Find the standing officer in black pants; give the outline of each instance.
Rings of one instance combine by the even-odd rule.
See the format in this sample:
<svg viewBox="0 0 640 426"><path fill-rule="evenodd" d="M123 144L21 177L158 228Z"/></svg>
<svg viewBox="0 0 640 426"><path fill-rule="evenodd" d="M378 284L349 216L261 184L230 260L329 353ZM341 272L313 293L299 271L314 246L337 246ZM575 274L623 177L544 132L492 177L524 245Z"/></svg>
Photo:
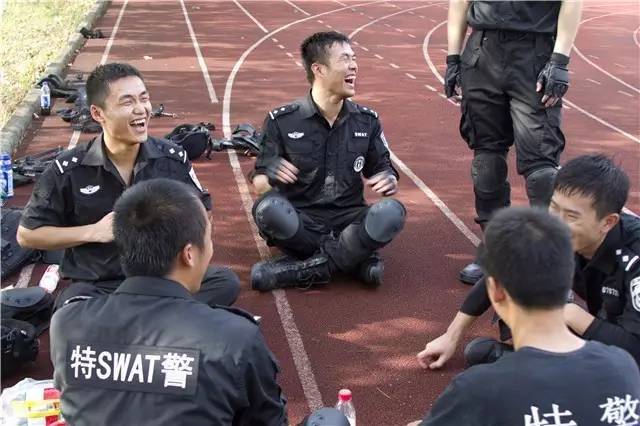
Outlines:
<svg viewBox="0 0 640 426"><path fill-rule="evenodd" d="M382 196L388 197L396 193L398 175L391 163L389 150L376 112L349 100L355 93L355 82L358 69L354 53L346 36L336 32L320 32L309 37L302 43L301 52L311 89L307 96L295 102L269 111L263 129L262 150L256 162L252 182L257 192L265 194L254 203L253 214L258 229L269 245L276 246L291 257L274 261L259 262L251 269L252 288L263 291L279 288L328 282L333 274L339 271L352 274L367 284L377 286L382 282L383 264L376 251L391 241L404 226L405 209L399 201L387 198L368 207L363 196L364 184Z"/></svg>
<svg viewBox="0 0 640 426"><path fill-rule="evenodd" d="M460 134L474 152L471 170L475 196L476 222L483 228L495 210L510 205L510 187L508 179L506 157L511 146L515 143L517 172L525 178L527 195L532 206L548 207L553 188L553 184L565 142L561 127L562 98L569 86L568 62L570 50L576 35L581 15L582 1L480 1L450 0L448 18L448 45L447 68L444 85L447 97L462 93L462 115L460 123ZM475 261L460 272L461 282L473 285L483 274ZM462 45L468 26L473 30L462 51Z"/></svg>

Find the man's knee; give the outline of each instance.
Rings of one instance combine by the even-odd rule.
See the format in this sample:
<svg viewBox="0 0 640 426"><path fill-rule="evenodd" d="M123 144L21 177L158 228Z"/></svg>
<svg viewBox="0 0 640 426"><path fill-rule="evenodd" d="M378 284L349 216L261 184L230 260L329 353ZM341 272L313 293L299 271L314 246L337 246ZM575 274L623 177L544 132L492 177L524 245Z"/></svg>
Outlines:
<svg viewBox="0 0 640 426"><path fill-rule="evenodd" d="M394 199L383 199L370 207L364 219L364 229L368 237L377 243L384 244L389 242L403 229L406 218L406 210L402 203Z"/></svg>
<svg viewBox="0 0 640 426"><path fill-rule="evenodd" d="M216 304L220 305L229 306L235 302L240 292L240 281L238 275L229 268L211 265L209 265L202 280L200 294L196 298L210 305Z"/></svg>
<svg viewBox="0 0 640 426"><path fill-rule="evenodd" d="M287 199L277 194L271 193L258 199L253 206L253 216L256 224L261 233L272 239L281 240L286 240L292 238L296 233L300 226L300 219L295 209Z"/></svg>
<svg viewBox="0 0 640 426"><path fill-rule="evenodd" d="M552 196L555 180L558 170L552 167L545 167L529 173L526 177L526 190L531 206L536 207L548 207Z"/></svg>
<svg viewBox="0 0 640 426"><path fill-rule="evenodd" d="M495 198L501 195L505 190L507 184L508 168L505 155L499 153L487 152L476 152L472 161L471 172L474 188L476 195L482 198Z"/></svg>

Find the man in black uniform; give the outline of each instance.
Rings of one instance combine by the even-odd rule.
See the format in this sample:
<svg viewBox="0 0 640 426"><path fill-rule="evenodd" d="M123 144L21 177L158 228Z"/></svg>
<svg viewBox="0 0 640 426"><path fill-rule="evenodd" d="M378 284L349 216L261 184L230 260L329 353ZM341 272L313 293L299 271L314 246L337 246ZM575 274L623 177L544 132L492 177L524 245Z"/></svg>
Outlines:
<svg viewBox="0 0 640 426"><path fill-rule="evenodd" d="M565 142L561 127L561 99L569 87L568 63L570 51L578 28L581 12L581 1L482 1L450 0L448 19L448 50L445 89L447 97L455 96L459 85L462 94L460 133L474 154L471 170L475 196L476 221L482 229L495 210L510 205L510 187L508 179L506 157L511 146L515 144L517 172L525 178L527 195L532 206L548 206L559 161ZM461 282L472 285L483 275L480 267L474 261L460 272ZM460 56L467 27L472 26L472 31Z"/></svg>
<svg viewBox="0 0 640 426"><path fill-rule="evenodd" d="M116 200L128 186L153 178L164 177L179 180L197 188L205 208L211 209L210 195L200 184L184 150L169 142L148 136L148 126L151 110L151 103L141 74L132 65L113 63L96 67L87 80L87 94L93 118L101 124L104 132L92 141L62 153L41 176L24 211L17 237L20 245L44 250L65 249L61 269L62 277L74 281L57 299L56 308L69 298L80 295L96 295L109 293L116 289L124 277L113 240L112 224L113 218L112 208ZM230 269L212 266L207 271L201 290L195 297L205 303L231 305L239 294L239 279ZM185 210L185 219L190 214Z"/></svg>
<svg viewBox="0 0 640 426"><path fill-rule="evenodd" d="M253 266L251 277L253 288L262 291L285 287L329 281L332 274L338 271L350 273L374 287L382 282L383 262L375 251L389 243L403 228L406 213L402 204L395 199L385 199L370 206L366 205L363 195L363 182L378 194L387 197L396 193L398 175L391 163L388 147L376 112L349 100L355 93L355 82L358 69L350 41L345 35L335 32L320 32L309 37L301 44L301 52L311 89L307 96L293 103L270 111L263 126L262 150L256 162L252 180L257 192L263 194L254 204L253 215L259 231L269 245L274 245L290 256L274 261L261 262Z"/></svg>
<svg viewBox="0 0 640 426"><path fill-rule="evenodd" d="M277 364L252 316L242 310L218 306L213 308L195 300L212 255L211 222L193 186L174 180L161 178L142 182L125 191L114 207L114 235L127 279L107 297L71 299L53 315L51 323L51 358L55 369L54 384L61 392L61 412L69 425L178 425L287 425L286 404L276 380Z"/></svg>
<svg viewBox="0 0 640 426"><path fill-rule="evenodd" d="M573 290L586 302L587 312L575 303L568 303L565 308L566 324L577 334L587 340L594 340L626 349L640 365L640 218L621 212L629 193L629 180L622 170L606 157L601 155L585 155L569 161L559 170L549 211L559 217L570 227L575 255L575 267ZM470 291L453 321L443 335L428 343L418 357L425 368L439 368L452 357L463 334L475 320L490 307L485 280L481 279ZM468 364L473 364L492 361L511 349L509 345L486 338L478 338L470 343L464 351ZM527 272L523 268L521 275L526 278ZM542 269L533 275L540 276Z"/></svg>
<svg viewBox="0 0 640 426"><path fill-rule="evenodd" d="M515 352L506 355L493 364L472 367L456 377L435 403L423 421L422 426L451 425L479 426L484 425L519 425L532 426L616 424L634 425L640 418L640 371L631 356L619 348L581 339L571 332L564 321L564 308L574 269L571 235L567 226L541 209L513 208L498 211L485 230L484 244L479 257L485 271L489 298L496 311L512 329Z"/></svg>

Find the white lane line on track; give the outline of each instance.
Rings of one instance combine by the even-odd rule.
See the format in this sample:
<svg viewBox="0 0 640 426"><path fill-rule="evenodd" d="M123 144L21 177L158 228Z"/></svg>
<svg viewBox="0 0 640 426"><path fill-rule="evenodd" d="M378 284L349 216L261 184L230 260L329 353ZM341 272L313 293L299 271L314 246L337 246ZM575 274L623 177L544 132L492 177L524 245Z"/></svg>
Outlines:
<svg viewBox="0 0 640 426"><path fill-rule="evenodd" d="M631 97L633 98L634 96L633 94L620 90L618 90L618 93L622 94L626 96Z"/></svg>
<svg viewBox="0 0 640 426"><path fill-rule="evenodd" d="M415 39L417 37L415 35L411 34L407 34L408 36Z"/></svg>
<svg viewBox="0 0 640 426"><path fill-rule="evenodd" d="M352 39L361 31L370 26L382 20L404 13L418 9L421 9L434 6L434 4L427 5L423 5L403 10L387 15L383 16L372 21L357 28L349 34L349 38Z"/></svg>
<svg viewBox="0 0 640 426"><path fill-rule="evenodd" d="M104 65L106 62L108 57L123 16L127 6L129 0L125 0L120 10L111 32L111 34L103 52L103 54L100 61L100 65ZM67 148L68 149L74 148L77 144L81 135L81 131L74 130L70 138Z"/></svg>
<svg viewBox="0 0 640 426"><path fill-rule="evenodd" d="M613 64L618 67L622 68L626 68L626 66L615 62Z"/></svg>
<svg viewBox="0 0 640 426"><path fill-rule="evenodd" d="M286 55L291 58L293 58L293 54L289 52L286 52Z"/></svg>
<svg viewBox="0 0 640 426"><path fill-rule="evenodd" d="M399 69L400 67L394 63L389 63L389 67L390 66L395 69Z"/></svg>
<svg viewBox="0 0 640 426"><path fill-rule="evenodd" d="M217 104L219 101L216 95L215 91L209 71L200 49L199 44L197 40L196 35L194 31L185 5L184 0L180 0L180 2L185 20L187 25L194 49L195 50L199 66L203 75L209 96L212 104Z"/></svg>
<svg viewBox="0 0 640 426"><path fill-rule="evenodd" d="M332 28L334 27L329 24L324 25L329 29L334 29Z"/></svg>
<svg viewBox="0 0 640 426"><path fill-rule="evenodd" d="M381 56L382 55L377 54L374 54L375 57L381 60L385 59Z"/></svg>
<svg viewBox="0 0 640 426"><path fill-rule="evenodd" d="M405 75L411 79L415 80L416 78L415 76L409 73L405 73Z"/></svg>
<svg viewBox="0 0 640 426"><path fill-rule="evenodd" d="M361 49L367 52L369 52L369 49L367 47L363 46L359 46Z"/></svg>
<svg viewBox="0 0 640 426"><path fill-rule="evenodd" d="M233 0L236 5L257 25L263 32L267 33L269 32L252 14L246 9L242 6L238 0Z"/></svg>
<svg viewBox="0 0 640 426"><path fill-rule="evenodd" d="M573 49L582 59L604 74L633 91L640 93L640 89L630 84L615 76L586 57L588 56L594 59L600 59L594 55L584 55L577 47L574 41ZM615 15L627 14L624 12L615 12L596 16L588 19L583 20L580 24L581 25L593 20Z"/></svg>
<svg viewBox="0 0 640 426"><path fill-rule="evenodd" d="M309 13L292 2L288 0L284 0L284 2L285 2L293 7L307 16L310 16L310 13Z"/></svg>
<svg viewBox="0 0 640 426"><path fill-rule="evenodd" d="M320 20L317 20L318 23L323 24L324 24L324 21Z"/></svg>
<svg viewBox="0 0 640 426"><path fill-rule="evenodd" d="M640 144L640 138L637 137L619 128L605 120L589 112L572 102L567 98L563 98L563 103L567 104L571 107L582 113L588 117L617 132L634 142ZM442 83L444 83L443 78L433 63L428 52L428 47L431 36L438 28L444 25L448 21L444 20L429 31L426 36L423 43L423 55L428 66L436 78Z"/></svg>
<svg viewBox="0 0 640 426"><path fill-rule="evenodd" d="M277 47L284 50L285 48L285 46L281 44L278 44Z"/></svg>
<svg viewBox="0 0 640 426"><path fill-rule="evenodd" d="M18 279L13 288L25 288L29 285L33 272L35 265L34 263L24 266L21 270Z"/></svg>
<svg viewBox="0 0 640 426"><path fill-rule="evenodd" d="M297 60L293 62L295 62L295 63L298 67L302 67L302 64L298 61Z"/></svg>
<svg viewBox="0 0 640 426"><path fill-rule="evenodd" d="M635 43L639 48L640 46L640 27L639 27L634 31L633 35L633 39Z"/></svg>
<svg viewBox="0 0 640 426"><path fill-rule="evenodd" d="M323 406L322 396L317 385L308 355L305 351L301 335L295 323L292 311L285 294L282 290L272 291L276 304L298 374L309 408L313 411ZM268 38L295 25L332 13L338 12L348 9L344 7L293 21L278 28L265 35L244 51L234 65L225 85L222 116L224 137L229 137L231 133L230 117L232 89L236 76L247 57ZM267 246L258 235L252 220L251 211L252 202L248 194L246 182L238 163L236 154L230 150L228 152L236 180L239 186L244 186L245 198L249 197L247 202L243 202L247 216L258 247L260 252L260 244ZM381 1L372 1L358 4L358 6L377 3ZM265 256L269 257L268 250ZM297 60L296 65L301 66Z"/></svg>
<svg viewBox="0 0 640 426"><path fill-rule="evenodd" d="M347 6L346 4L341 2L337 0L333 0L334 2L342 6Z"/></svg>
<svg viewBox="0 0 640 426"><path fill-rule="evenodd" d="M599 57L594 55L588 54L590 55L586 55L592 58L593 59L598 60L599 58Z"/></svg>
<svg viewBox="0 0 640 426"><path fill-rule="evenodd" d="M274 43L278 43L278 39L274 38L271 39Z"/></svg>
<svg viewBox="0 0 640 426"><path fill-rule="evenodd" d="M405 32L403 30L399 28L395 28L395 30L398 32L402 32L400 33Z"/></svg>
<svg viewBox="0 0 640 426"><path fill-rule="evenodd" d="M437 92L437 89L432 86L431 86L427 84L425 84L425 87L428 89L433 92Z"/></svg>
<svg viewBox="0 0 640 426"><path fill-rule="evenodd" d="M588 78L586 78L586 80L592 83L599 85L603 84L602 83L596 80Z"/></svg>

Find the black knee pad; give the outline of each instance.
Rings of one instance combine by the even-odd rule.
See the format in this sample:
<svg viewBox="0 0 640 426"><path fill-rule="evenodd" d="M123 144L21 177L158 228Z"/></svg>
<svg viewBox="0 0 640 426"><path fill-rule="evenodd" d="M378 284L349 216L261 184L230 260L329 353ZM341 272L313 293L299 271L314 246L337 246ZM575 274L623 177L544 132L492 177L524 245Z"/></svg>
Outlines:
<svg viewBox="0 0 640 426"><path fill-rule="evenodd" d="M379 243L389 243L403 228L406 217L406 210L400 202L394 199L383 199L370 207L364 220L364 228L368 236L373 240Z"/></svg>
<svg viewBox="0 0 640 426"><path fill-rule="evenodd" d="M298 230L300 225L299 217L295 209L287 199L278 195L269 195L258 200L255 205L253 211L254 219L259 230L268 237L279 240L284 240L292 238Z"/></svg>
<svg viewBox="0 0 640 426"><path fill-rule="evenodd" d="M497 193L503 193L507 184L507 175L508 169L505 157L503 154L487 152L476 152L473 159L471 169L471 174L476 194L481 196L485 194L490 197Z"/></svg>
<svg viewBox="0 0 640 426"><path fill-rule="evenodd" d="M547 167L533 171L526 178L526 190L531 206L536 207L548 207L552 196L555 180L558 170L552 167Z"/></svg>

